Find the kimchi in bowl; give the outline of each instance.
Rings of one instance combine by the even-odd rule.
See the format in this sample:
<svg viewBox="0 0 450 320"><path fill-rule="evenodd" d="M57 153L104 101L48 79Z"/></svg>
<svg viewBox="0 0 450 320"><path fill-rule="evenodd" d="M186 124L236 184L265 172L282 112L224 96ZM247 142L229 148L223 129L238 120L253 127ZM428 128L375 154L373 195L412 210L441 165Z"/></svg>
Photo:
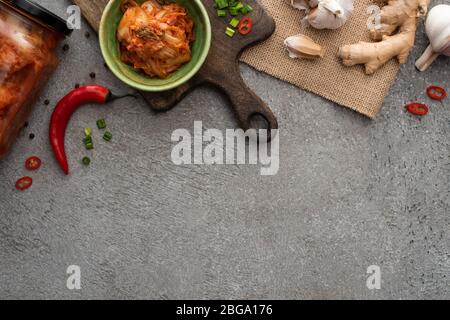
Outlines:
<svg viewBox="0 0 450 320"><path fill-rule="evenodd" d="M122 61L121 56L121 47L117 35L117 31L120 23L124 15L121 9L122 0L110 0L103 13L100 24L99 37L100 45L103 56L108 66L115 76L128 85L136 89L149 92L159 92L173 89L183 84L193 77L199 71L206 59L211 45L211 26L207 11L201 0L175 0L166 2L174 2L185 8L188 16L194 22L194 39L190 45L191 51L191 59L181 67L164 78L148 76L146 73ZM145 0L134 0L139 4L146 2Z"/></svg>

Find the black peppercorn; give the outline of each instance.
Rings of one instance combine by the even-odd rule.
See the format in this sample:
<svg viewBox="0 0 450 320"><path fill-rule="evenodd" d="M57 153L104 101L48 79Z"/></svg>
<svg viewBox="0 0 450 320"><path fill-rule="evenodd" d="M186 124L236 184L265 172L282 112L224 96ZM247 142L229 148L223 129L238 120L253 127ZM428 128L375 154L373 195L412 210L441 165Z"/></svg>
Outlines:
<svg viewBox="0 0 450 320"><path fill-rule="evenodd" d="M89 76L91 77L89 78L95 79L96 78L96 74L93 72L91 72Z"/></svg>
<svg viewBox="0 0 450 320"><path fill-rule="evenodd" d="M50 102L47 98L44 102L44 105L49 105L50 103Z"/></svg>
<svg viewBox="0 0 450 320"><path fill-rule="evenodd" d="M64 44L62 48L64 52L68 51L70 47L68 44Z"/></svg>
<svg viewBox="0 0 450 320"><path fill-rule="evenodd" d="M81 85L77 83L76 85L75 83L75 89L78 89L80 86Z"/></svg>
<svg viewBox="0 0 450 320"><path fill-rule="evenodd" d="M29 139L32 140L35 138L35 134L31 133L29 135Z"/></svg>
<svg viewBox="0 0 450 320"><path fill-rule="evenodd" d="M87 30L85 33L85 37L88 38L90 38L90 34Z"/></svg>

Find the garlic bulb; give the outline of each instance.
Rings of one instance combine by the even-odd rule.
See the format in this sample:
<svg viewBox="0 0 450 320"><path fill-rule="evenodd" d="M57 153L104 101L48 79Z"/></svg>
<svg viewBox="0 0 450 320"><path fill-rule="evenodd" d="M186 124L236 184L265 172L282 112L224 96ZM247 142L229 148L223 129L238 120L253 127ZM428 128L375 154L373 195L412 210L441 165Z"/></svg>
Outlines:
<svg viewBox="0 0 450 320"><path fill-rule="evenodd" d="M430 41L430 44L421 57L416 62L416 67L421 71L426 70L440 54L450 56L450 5L437 5L430 10L425 25L426 32Z"/></svg>
<svg viewBox="0 0 450 320"><path fill-rule="evenodd" d="M309 24L313 27L317 29L335 29L339 28L344 25L353 12L353 0L324 0L319 2L318 7L311 10L309 14L306 18Z"/></svg>
<svg viewBox="0 0 450 320"><path fill-rule="evenodd" d="M291 5L295 8L301 10L308 10L311 8L317 7L318 3L319 0L290 0Z"/></svg>
<svg viewBox="0 0 450 320"><path fill-rule="evenodd" d="M316 43L310 38L304 35L299 34L299 35L288 37L284 42L287 49L291 58L296 58L313 59L323 57L324 51L322 47Z"/></svg>
<svg viewBox="0 0 450 320"><path fill-rule="evenodd" d="M303 21L317 29L337 29L344 25L351 15L354 9L353 4L353 0L290 0L293 7L305 12L306 15Z"/></svg>

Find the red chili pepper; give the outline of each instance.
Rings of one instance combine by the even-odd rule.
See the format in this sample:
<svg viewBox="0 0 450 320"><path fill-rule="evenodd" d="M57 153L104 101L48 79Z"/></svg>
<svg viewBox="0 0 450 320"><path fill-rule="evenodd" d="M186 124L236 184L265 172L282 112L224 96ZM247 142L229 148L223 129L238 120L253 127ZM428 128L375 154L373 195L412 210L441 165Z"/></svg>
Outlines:
<svg viewBox="0 0 450 320"><path fill-rule="evenodd" d="M96 85L91 85L89 86L79 87L68 94L59 101L53 112L50 123L49 136L53 151L58 162L66 175L69 173L69 168L64 143L66 128L73 113L81 106L88 103L93 103L104 104L119 98L121 98L134 95L115 96L107 88Z"/></svg>
<svg viewBox="0 0 450 320"><path fill-rule="evenodd" d="M422 103L415 102L413 103L407 104L405 107L409 113L420 116L426 115L429 111L429 109L427 105Z"/></svg>
<svg viewBox="0 0 450 320"><path fill-rule="evenodd" d="M246 35L250 33L252 29L253 21L251 17L246 17L241 20L238 28L238 32L242 35Z"/></svg>
<svg viewBox="0 0 450 320"><path fill-rule="evenodd" d="M443 87L437 86L429 86L427 89L427 94L431 99L440 101L444 100L447 96L447 92L446 91Z"/></svg>
<svg viewBox="0 0 450 320"><path fill-rule="evenodd" d="M33 182L32 178L27 176L23 177L18 180L17 181L15 185L18 190L22 191L27 189L30 188Z"/></svg>
<svg viewBox="0 0 450 320"><path fill-rule="evenodd" d="M36 170L39 168L40 168L42 161L41 163L41 159L35 156L28 158L25 163L25 165L26 169L31 171Z"/></svg>

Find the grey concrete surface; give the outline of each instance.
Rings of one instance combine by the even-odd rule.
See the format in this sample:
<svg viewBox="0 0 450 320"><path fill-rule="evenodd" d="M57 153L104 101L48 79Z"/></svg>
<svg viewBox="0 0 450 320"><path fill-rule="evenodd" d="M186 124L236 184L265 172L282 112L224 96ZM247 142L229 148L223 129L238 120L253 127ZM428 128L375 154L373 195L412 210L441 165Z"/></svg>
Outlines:
<svg viewBox="0 0 450 320"><path fill-rule="evenodd" d="M178 128L192 129L194 120L202 120L206 128L235 128L235 122L227 104L217 92L206 88L199 89L172 111L159 114L151 112L143 101L122 100L107 106L88 106L76 113L68 129L66 141L72 174L67 177L62 175L52 155L47 137L49 118L55 103L77 83L91 83L89 72L97 72L97 83L106 85L116 92L131 91L105 70L96 37L84 38L88 27L83 21L83 27L68 40L70 51L61 54L61 65L40 98L30 120L30 126L23 131L12 152L0 165L0 298L127 299L223 298L228 299L307 299L326 298L375 299L450 298L450 189L450 99L444 107L428 100L424 92L428 84L440 84L450 89L450 58L439 58L429 72L417 73L412 64L428 44L421 24L416 45L406 65L402 67L379 116L374 121L243 65L242 72L249 86L271 106L280 122L280 170L276 176L261 177L258 166L245 165L201 166L176 166L171 161L171 133ZM90 168L83 168L79 162L86 153L80 140L84 126L95 127L95 119L105 117L115 138L111 144L97 142ZM31 154L43 158L44 166L32 175L35 181L31 190L17 193L13 183L25 173L22 162ZM417 99L431 104L431 114L421 119L410 116L401 108L405 103ZM66 268L70 265L80 265L82 290L69 291L66 287ZM368 290L366 284L368 265L380 265L382 273L381 290ZM42 4L63 16L69 1L40 0ZM28 133L36 133L36 139L28 140ZM52 102L48 107L43 104L46 98Z"/></svg>

